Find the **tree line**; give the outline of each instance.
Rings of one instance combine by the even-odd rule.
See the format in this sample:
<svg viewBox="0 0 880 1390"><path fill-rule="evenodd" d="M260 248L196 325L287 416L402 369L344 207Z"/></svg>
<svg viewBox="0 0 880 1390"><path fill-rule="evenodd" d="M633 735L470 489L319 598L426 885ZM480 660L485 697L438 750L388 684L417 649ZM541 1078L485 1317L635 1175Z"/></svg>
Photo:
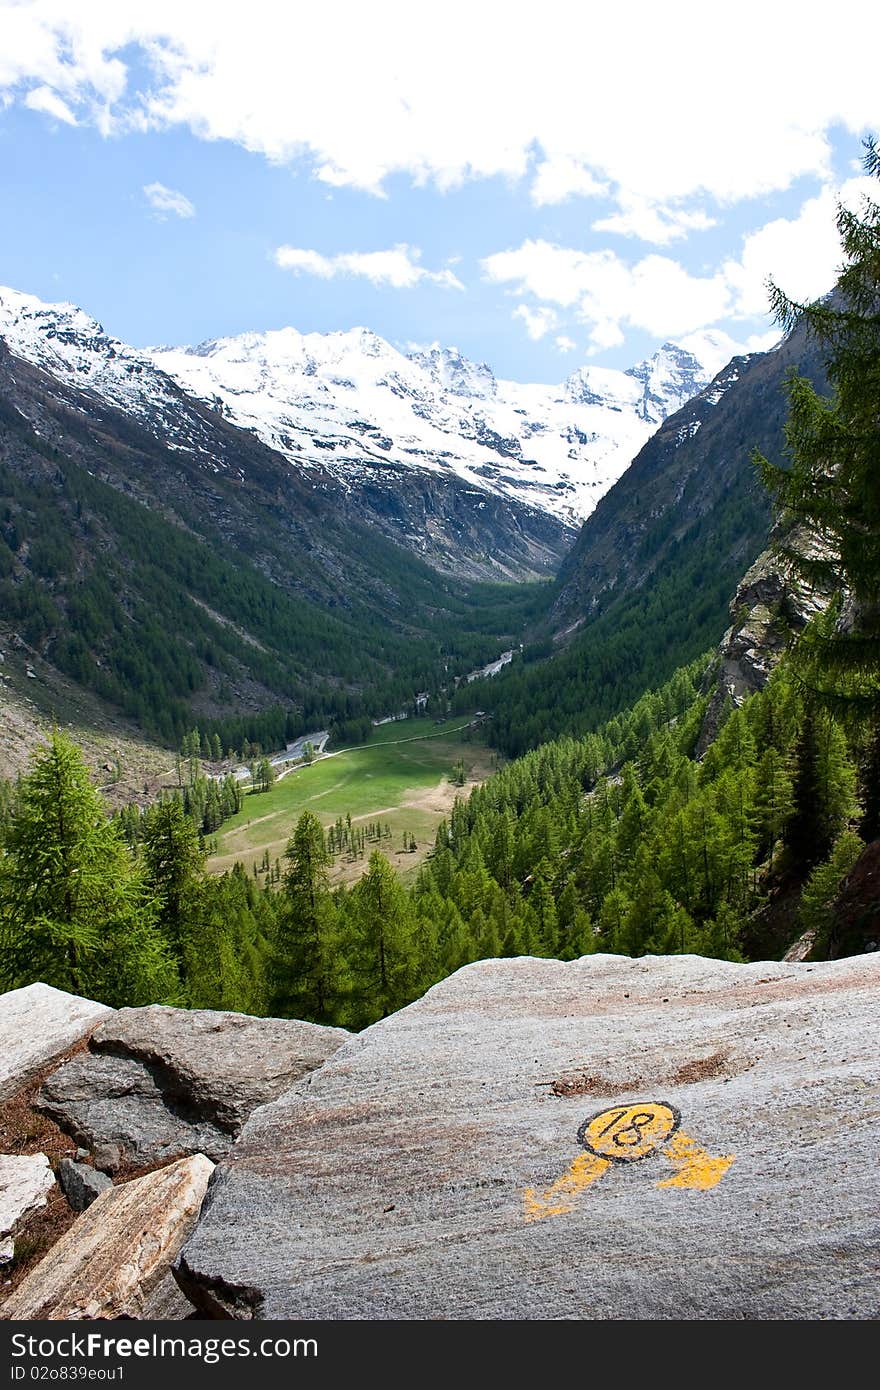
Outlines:
<svg viewBox="0 0 880 1390"><path fill-rule="evenodd" d="M558 739L508 765L454 806L412 888L404 888L381 849L386 829L377 823L363 840L373 845L363 877L351 888L330 886L333 852L350 852L355 843L344 820L325 830L311 811L302 813L278 871L261 884L239 865L226 875L207 875L201 827L179 791L148 807L110 816L74 743L55 733L5 802L0 863L0 984L7 989L36 979L116 1005L156 1002L306 1018L359 1028L401 1007L450 972L475 959L525 954L569 959L598 950L630 954L691 952L737 960L749 954L752 923L782 880L797 884L803 925L828 941L835 890L869 833L871 748L856 749L832 714L811 707L783 668L762 693L730 712L702 761L693 756L705 710L704 662L698 662L585 739Z"/></svg>

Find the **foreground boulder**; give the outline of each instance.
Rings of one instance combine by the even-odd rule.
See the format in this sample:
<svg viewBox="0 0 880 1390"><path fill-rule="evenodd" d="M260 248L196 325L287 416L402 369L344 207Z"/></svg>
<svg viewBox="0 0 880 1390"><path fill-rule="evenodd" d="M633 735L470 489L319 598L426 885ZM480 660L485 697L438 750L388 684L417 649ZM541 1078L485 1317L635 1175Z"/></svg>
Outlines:
<svg viewBox="0 0 880 1390"><path fill-rule="evenodd" d="M0 1154L0 1265L11 1260L14 1254L14 1232L37 1207L45 1206L49 1192L56 1182L46 1155L39 1153L34 1155L14 1155Z"/></svg>
<svg viewBox="0 0 880 1390"><path fill-rule="evenodd" d="M0 1308L0 1317L12 1320L150 1317L156 1292L165 1282L169 1268L196 1219L214 1165L204 1155L195 1155L102 1192Z"/></svg>
<svg viewBox="0 0 880 1390"><path fill-rule="evenodd" d="M281 1099L255 1112L214 1178L206 1211L175 1267L177 1280L203 1312L244 1318L579 1319L799 1319L875 1317L880 1309L875 1274L880 1243L876 1179L880 955L820 964L734 964L694 957L642 958L596 956L569 963L525 958L477 963L460 971L403 1011L371 1027Z"/></svg>
<svg viewBox="0 0 880 1390"><path fill-rule="evenodd" d="M0 995L0 1102L22 1088L44 1067L88 1035L103 1020L114 1012L106 1006L62 991L42 983L37 983Z"/></svg>
<svg viewBox="0 0 880 1390"><path fill-rule="evenodd" d="M267 1019L214 1011L190 1011L157 1005L117 1010L90 1038L90 1051L71 1060L48 1078L34 1103L79 1143L96 1151L117 1150L123 1161L140 1165L165 1160L187 1153L203 1153L216 1160L225 1154L253 1109L285 1092L294 1082L326 1061L351 1035L344 1030L291 1020Z"/></svg>

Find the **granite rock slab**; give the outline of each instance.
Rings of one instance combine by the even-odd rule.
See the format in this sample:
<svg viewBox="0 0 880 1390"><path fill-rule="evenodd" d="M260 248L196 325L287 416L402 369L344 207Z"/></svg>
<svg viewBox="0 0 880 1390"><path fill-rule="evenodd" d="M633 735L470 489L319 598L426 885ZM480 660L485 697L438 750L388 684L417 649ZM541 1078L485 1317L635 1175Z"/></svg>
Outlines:
<svg viewBox="0 0 880 1390"><path fill-rule="evenodd" d="M631 958L597 955L568 963L528 958L473 963L433 988L420 1000L355 1037L318 1071L251 1115L232 1151L214 1174L202 1216L174 1269L190 1300L208 1315L271 1319L775 1319L876 1318L880 1312L877 1152L880 1147L880 954L820 964L735 964L691 956Z"/></svg>

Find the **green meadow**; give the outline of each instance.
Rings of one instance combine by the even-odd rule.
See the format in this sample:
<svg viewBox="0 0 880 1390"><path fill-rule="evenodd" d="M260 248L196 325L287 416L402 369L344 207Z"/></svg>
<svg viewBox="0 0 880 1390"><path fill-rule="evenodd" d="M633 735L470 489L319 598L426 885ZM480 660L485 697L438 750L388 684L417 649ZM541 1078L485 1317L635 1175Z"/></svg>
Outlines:
<svg viewBox="0 0 880 1390"><path fill-rule="evenodd" d="M263 862L267 848L271 864L281 859L299 816L306 809L312 811L326 828L350 815L353 828L378 820L391 829L391 836L378 843L368 841L363 859L352 859L344 852L337 857L333 873L335 882L352 881L363 873L371 848L380 847L404 878L410 877L432 846L438 824L449 813L456 795L465 795L491 772L496 758L481 740L479 728L469 729L470 716L459 716L440 727L430 718L399 721L375 728L367 743L336 752L287 773L267 792L246 794L241 813L226 823L216 837L217 848L207 867L221 873L240 860L248 869ZM453 781L454 767L461 759L467 781L462 788ZM417 850L407 847L414 836Z"/></svg>

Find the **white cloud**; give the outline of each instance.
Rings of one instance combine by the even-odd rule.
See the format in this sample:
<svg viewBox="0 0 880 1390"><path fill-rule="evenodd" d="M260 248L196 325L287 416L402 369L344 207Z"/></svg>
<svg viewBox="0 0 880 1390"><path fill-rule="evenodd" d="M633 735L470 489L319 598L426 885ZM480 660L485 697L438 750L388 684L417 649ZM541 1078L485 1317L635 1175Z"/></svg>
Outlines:
<svg viewBox="0 0 880 1390"><path fill-rule="evenodd" d="M801 175L828 175L828 130L833 124L854 134L880 126L880 85L876 81L880 9L860 5L857 25L838 14L833 25L793 24L788 6L740 0L734 22L720 12L710 24L698 0L679 0L672 23L667 9L645 0L614 8L545 0L539 23L521 0L501 6L460 0L414 8L408 0L338 0L327 6L280 6L276 0L248 0L247 23L231 0L82 0L30 0L0 7L0 88L23 94L46 86L104 128L187 126L203 139L229 139L274 161L304 160L327 184L377 190L396 172L442 188L481 177L533 178L532 195L539 204L592 194L604 182L655 207L697 197L729 202L788 187ZM744 74L760 82L760 101L744 98Z"/></svg>
<svg viewBox="0 0 880 1390"><path fill-rule="evenodd" d="M343 253L328 257L315 250L285 246L278 247L273 257L277 265L296 274L305 273L328 279L341 275L363 276L377 286L388 286L399 289L413 287L421 282L432 282L446 288L464 289L462 283L448 267L436 272L429 271L418 264L421 254L420 249L401 243L388 250L363 253L359 252Z"/></svg>
<svg viewBox="0 0 880 1390"><path fill-rule="evenodd" d="M77 125L77 119L73 112L64 100L48 86L43 85L28 91L24 99L24 103L29 109L46 114L69 125Z"/></svg>
<svg viewBox="0 0 880 1390"><path fill-rule="evenodd" d="M759 353L768 351L780 344L783 335L778 327L763 333L751 334L745 341L744 348L747 353Z"/></svg>
<svg viewBox="0 0 880 1390"><path fill-rule="evenodd" d="M766 313L768 306L767 280L771 279L795 300L808 301L828 292L834 283L842 263L840 239L835 225L838 201L857 209L861 194L876 194L876 180L857 178L847 181L838 191L827 185L818 196L805 202L797 218L773 220L745 238L740 259L725 263L724 273L734 292L736 314L745 317Z"/></svg>
<svg viewBox="0 0 880 1390"><path fill-rule="evenodd" d="M183 219L191 218L196 215L196 210L193 204L182 192L167 187L158 181L143 186L143 191L150 205L163 217L170 214Z"/></svg>
<svg viewBox="0 0 880 1390"><path fill-rule="evenodd" d="M778 329L759 334L751 334L743 341L736 339L723 330L715 328L699 330L675 339L680 345L693 353L713 375L722 369L734 356L767 351L778 344L782 336Z"/></svg>
<svg viewBox="0 0 880 1390"><path fill-rule="evenodd" d="M531 189L532 201L539 206L563 202L573 196L598 196L607 192L607 185L599 180L579 161L567 155L557 155L550 159L546 159L537 165Z"/></svg>
<svg viewBox="0 0 880 1390"><path fill-rule="evenodd" d="M531 337L538 338L559 326L557 309L563 309L589 328L589 355L622 345L627 327L640 329L658 338L671 337L688 344L688 334L704 338L708 328L718 341L718 368L734 354L766 350L778 340L778 330L762 329L737 340L713 326L723 321L762 319L769 314L768 278L794 299L810 301L830 291L841 266L841 249L836 224L838 202L857 210L863 197L876 197L876 180L862 177L848 180L838 191L827 185L818 196L805 201L797 217L775 219L745 236L739 256L729 258L714 273L695 275L670 256L653 253L631 262L609 249L586 252L530 238L517 247L492 254L481 262L485 277L525 300L514 312L525 323ZM703 340L701 356L706 358L706 344Z"/></svg>
<svg viewBox="0 0 880 1390"><path fill-rule="evenodd" d="M481 261L488 280L497 283L511 283L519 294L527 291L537 298L565 306L574 305L589 283L593 274L608 258L616 260L612 253L603 251L588 253L556 245L543 240L527 239L520 247L492 254Z"/></svg>
<svg viewBox="0 0 880 1390"><path fill-rule="evenodd" d="M619 322L607 318L594 320L591 324L587 356L594 356L605 350L616 348L623 345L625 337Z"/></svg>
<svg viewBox="0 0 880 1390"><path fill-rule="evenodd" d="M534 341L539 340L557 326L558 320L556 312L551 308L544 306L533 309L522 303L514 311L514 317L519 318L524 322L529 337Z"/></svg>
<svg viewBox="0 0 880 1390"><path fill-rule="evenodd" d="M621 209L619 213L597 220L592 225L595 231L611 231L627 237L633 237L658 245L665 245L677 239L683 239L693 230L705 230L716 225L716 221L701 210L688 211L683 209L653 204L643 198L623 193L620 197Z"/></svg>
<svg viewBox="0 0 880 1390"><path fill-rule="evenodd" d="M567 353L573 351L577 345L574 339L565 334L556 336L554 341L560 352Z"/></svg>
<svg viewBox="0 0 880 1390"><path fill-rule="evenodd" d="M623 325L631 325L661 337L689 332L723 316L729 305L729 290L722 276L699 277L691 275L678 263L664 256L650 255L631 266L611 251L582 252L539 240L528 240L517 248L485 257L481 264L489 281L512 286L514 292L573 309L578 320L589 326L591 347L596 350L618 346L623 340ZM526 309L534 316L536 308Z"/></svg>

